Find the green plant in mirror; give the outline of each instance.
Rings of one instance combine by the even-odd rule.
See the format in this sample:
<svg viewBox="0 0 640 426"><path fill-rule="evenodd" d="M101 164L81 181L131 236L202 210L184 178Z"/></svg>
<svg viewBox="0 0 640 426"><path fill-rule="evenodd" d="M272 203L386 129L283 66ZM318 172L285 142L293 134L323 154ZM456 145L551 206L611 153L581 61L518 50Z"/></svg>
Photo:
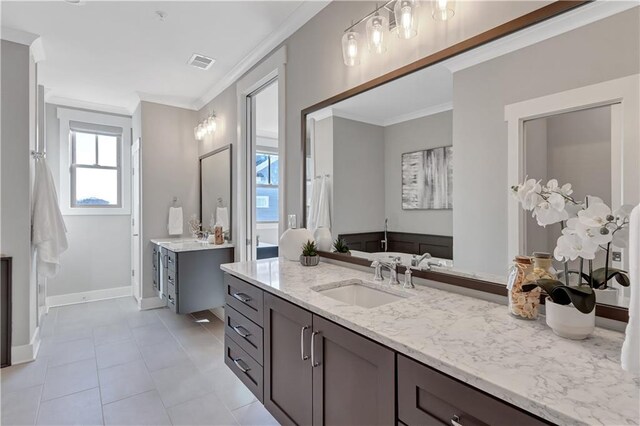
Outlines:
<svg viewBox="0 0 640 426"><path fill-rule="evenodd" d="M302 247L302 255L308 257L313 257L318 255L318 249L316 243L313 241L308 240Z"/></svg>
<svg viewBox="0 0 640 426"><path fill-rule="evenodd" d="M333 246L335 252L340 253L349 253L350 251L348 246L346 242L343 238L337 238L334 243Z"/></svg>

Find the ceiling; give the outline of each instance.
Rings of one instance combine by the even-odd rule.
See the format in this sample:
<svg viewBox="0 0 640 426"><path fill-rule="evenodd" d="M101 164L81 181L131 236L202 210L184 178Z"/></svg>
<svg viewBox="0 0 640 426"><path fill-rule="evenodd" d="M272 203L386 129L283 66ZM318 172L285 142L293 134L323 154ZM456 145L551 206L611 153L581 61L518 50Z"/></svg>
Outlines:
<svg viewBox="0 0 640 426"><path fill-rule="evenodd" d="M75 103L108 111L131 113L141 99L198 110L329 3L325 1L96 1L88 0L79 6L60 0L49 1L3 1L1 5L1 19L3 31L8 28L40 35L46 59L39 64L39 79L47 90L47 101L65 104ZM188 66L187 62L194 52L216 59L215 64L207 71ZM167 16L161 21L156 11L163 11Z"/></svg>
<svg viewBox="0 0 640 426"><path fill-rule="evenodd" d="M386 126L452 109L453 83L452 73L447 67L440 65L434 65L340 102L313 114L312 117L318 119L331 115L383 126Z"/></svg>

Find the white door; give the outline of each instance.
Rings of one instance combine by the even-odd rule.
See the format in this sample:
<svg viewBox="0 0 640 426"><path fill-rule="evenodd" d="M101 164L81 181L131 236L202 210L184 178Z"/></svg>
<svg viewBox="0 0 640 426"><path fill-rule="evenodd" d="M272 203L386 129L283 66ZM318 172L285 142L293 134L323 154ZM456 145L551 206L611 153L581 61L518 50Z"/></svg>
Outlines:
<svg viewBox="0 0 640 426"><path fill-rule="evenodd" d="M141 283L140 279L141 275L140 230L140 138L138 138L132 146L131 156L132 178L131 180L132 186L131 192L132 196L131 224L132 236L131 240L132 244L131 250L132 256L131 260L132 276L131 283L134 295L138 301L141 299Z"/></svg>

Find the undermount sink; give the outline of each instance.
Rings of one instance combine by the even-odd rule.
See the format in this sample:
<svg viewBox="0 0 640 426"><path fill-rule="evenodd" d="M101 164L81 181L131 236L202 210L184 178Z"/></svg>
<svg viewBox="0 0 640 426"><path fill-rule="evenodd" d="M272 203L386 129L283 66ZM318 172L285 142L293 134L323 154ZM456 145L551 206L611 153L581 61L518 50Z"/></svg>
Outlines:
<svg viewBox="0 0 640 426"><path fill-rule="evenodd" d="M348 304L358 306L365 308L373 308L401 300L409 296L409 294L403 294L399 292L391 292L379 288L375 288L373 284L368 284L359 280L353 280L340 283L323 286L319 286L312 289L323 295Z"/></svg>

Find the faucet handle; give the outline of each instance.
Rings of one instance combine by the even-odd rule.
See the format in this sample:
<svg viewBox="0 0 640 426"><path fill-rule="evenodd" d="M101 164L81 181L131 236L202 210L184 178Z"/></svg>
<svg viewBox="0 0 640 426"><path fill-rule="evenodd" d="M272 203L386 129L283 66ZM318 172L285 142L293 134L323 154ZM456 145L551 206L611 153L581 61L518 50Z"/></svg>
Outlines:
<svg viewBox="0 0 640 426"><path fill-rule="evenodd" d="M407 289L411 289L415 288L415 286L412 281L412 270L416 268L414 268L409 266L407 266L405 270L403 288Z"/></svg>
<svg viewBox="0 0 640 426"><path fill-rule="evenodd" d="M383 278L381 273L381 269L382 265L378 260L374 260L371 265L372 268L375 268L374 277L374 281L383 281Z"/></svg>

